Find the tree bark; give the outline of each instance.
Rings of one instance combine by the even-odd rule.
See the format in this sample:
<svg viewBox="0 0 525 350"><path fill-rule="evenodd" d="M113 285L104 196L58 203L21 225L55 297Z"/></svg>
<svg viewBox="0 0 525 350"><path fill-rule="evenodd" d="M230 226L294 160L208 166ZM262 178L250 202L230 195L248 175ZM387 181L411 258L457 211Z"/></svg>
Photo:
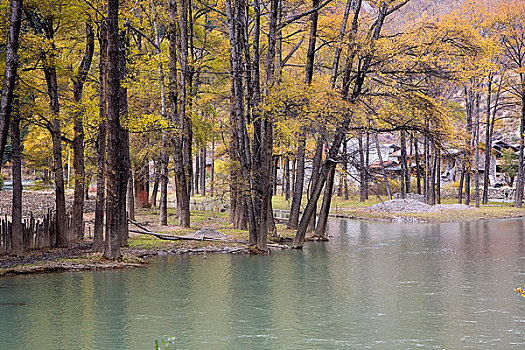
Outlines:
<svg viewBox="0 0 525 350"><path fill-rule="evenodd" d="M304 184L305 168L305 156L306 136L304 130L301 130L301 133L299 137L297 154L296 157L296 166L295 173L296 171L294 186L292 201L289 219L288 223L287 228L292 229L296 229L298 225L299 219L300 208L302 199Z"/></svg>
<svg viewBox="0 0 525 350"><path fill-rule="evenodd" d="M289 156L285 156L284 171L284 176L283 189L285 200L288 201L290 197L290 163Z"/></svg>
<svg viewBox="0 0 525 350"><path fill-rule="evenodd" d="M56 68L53 63L44 65L44 70L50 101L50 105L51 113L53 117L51 129L53 148L53 170L55 178L55 194L56 216L56 236L57 240L56 245L59 247L65 247L69 244L69 239L67 230L65 196L64 174L62 160L61 129L61 125L59 117L60 111L58 96L58 88L56 72Z"/></svg>
<svg viewBox="0 0 525 350"><path fill-rule="evenodd" d="M22 255L24 251L23 226L22 221L22 191L21 154L20 121L19 101L17 96L14 96L13 100L14 108L12 108L13 116L11 119L11 131L12 159L12 182L13 186L12 219L12 227L11 250L12 253L18 256Z"/></svg>
<svg viewBox="0 0 525 350"><path fill-rule="evenodd" d="M121 125L120 120L128 120L128 114L127 88L125 84L120 84L119 93L119 110L120 108L119 120L120 155L118 165L118 170L119 192L120 190L119 198L121 198L120 209L119 242L121 247L127 246L129 233L128 228L127 202L128 184L128 180L131 175L131 165L129 143L129 132ZM125 81L127 74L127 30L120 31L120 46L118 59L120 82Z"/></svg>
<svg viewBox="0 0 525 350"><path fill-rule="evenodd" d="M417 194L421 195L422 194L421 181L421 173L419 155L418 140L415 136L414 141L414 150L415 154L416 170L416 180Z"/></svg>
<svg viewBox="0 0 525 350"><path fill-rule="evenodd" d="M119 0L108 0L108 12L107 16L108 38L107 94L107 131L108 135L107 152L107 170L106 168L107 182L106 213L106 235L104 257L108 259L117 259L121 256L120 249L120 242L119 238L120 234L121 218L120 212L121 206L125 206L125 199L121 195L121 183L118 172L120 165L121 152L120 111L119 101L120 99L120 88L119 59L120 39L118 21Z"/></svg>
<svg viewBox="0 0 525 350"><path fill-rule="evenodd" d="M206 196L206 159L207 155L206 148L206 144L202 145L200 160L201 160L200 169L200 192L202 196Z"/></svg>
<svg viewBox="0 0 525 350"><path fill-rule="evenodd" d="M491 161L491 156L492 142L490 130L491 112L492 107L491 104L492 92L492 88L493 78L491 73L488 77L487 91L487 95L486 99L487 103L486 111L485 134L485 162L484 167L483 190L482 202L485 206L488 202L488 191L490 179L489 178L490 169Z"/></svg>
<svg viewBox="0 0 525 350"><path fill-rule="evenodd" d="M168 175L168 164L169 160L168 149L166 145L168 142L167 132L162 130L161 138L162 142L160 158L160 188L159 219L159 224L166 226L167 224L167 197ZM161 54L160 40L160 36L158 27L157 14L155 2L152 2L153 24L155 35L155 44L157 63L157 69L160 87L161 109L161 114L163 119L167 119L167 105L165 89L165 84L164 71ZM159 172L157 167L156 170L156 177L152 195L152 205L156 206L156 199L159 182Z"/></svg>
<svg viewBox="0 0 525 350"><path fill-rule="evenodd" d="M94 52L94 33L91 24L86 23L86 45L85 52L73 82L73 95L76 106L74 116L74 137L72 145L73 149L74 187L74 196L72 212L72 232L74 237L80 240L85 236L83 231L84 227L83 222L85 182L84 155L84 137L83 114L82 101L83 89L91 64Z"/></svg>
<svg viewBox="0 0 525 350"><path fill-rule="evenodd" d="M481 200L480 191L480 176L479 172L480 154L479 150L480 132L480 94L476 92L475 97L475 107L474 111L475 115L475 123L474 128L475 138L474 142L475 152L475 202L476 207L479 208Z"/></svg>
<svg viewBox="0 0 525 350"><path fill-rule="evenodd" d="M326 230L329 214L333 192L335 172L336 168L335 166L330 168L327 178L325 186L324 194L321 209L319 215L319 219L316 227L315 236L323 240L328 240L328 236Z"/></svg>
<svg viewBox="0 0 525 350"><path fill-rule="evenodd" d="M100 24L99 42L100 50L99 73L99 119L97 145L97 187L94 230L93 241L93 252L104 252L104 218L105 196L105 183L106 143L107 137L106 133L107 113L107 102L106 98L107 90L107 66L108 62L107 51L107 25L103 19Z"/></svg>
<svg viewBox="0 0 525 350"><path fill-rule="evenodd" d="M524 166L524 155L525 119L525 88L521 93L521 109L520 128L519 151L519 159L518 174L516 184L516 190L515 201L514 206L518 208L522 208L523 199L525 170Z"/></svg>
<svg viewBox="0 0 525 350"><path fill-rule="evenodd" d="M183 33L187 30L187 23L183 28L181 35L181 45L186 47L181 50L181 54L186 54L181 63L182 74L180 83L177 78L178 71L177 64L177 58L179 53L177 49L179 37L177 33L177 22L179 18L176 0L170 0L170 25L169 29L170 51L170 83L169 94L171 118L173 123L177 126L180 135L173 136L173 156L177 202L177 209L179 213L179 222L182 227L190 227L189 195L187 175L184 166L184 139L182 135L185 131L186 105L186 82L187 74L187 33ZM184 0L180 16L181 23L185 22L187 13L186 0Z"/></svg>
<svg viewBox="0 0 525 350"><path fill-rule="evenodd" d="M400 185L400 191L401 197L403 200L406 196L407 190L406 178L407 179L407 161L406 140L405 132L400 130L400 143L401 147L400 152L401 150L400 164L401 168Z"/></svg>
<svg viewBox="0 0 525 350"><path fill-rule="evenodd" d="M335 88L337 80L338 70L343 41L346 31L346 27L352 3L355 1L353 0L347 0L341 26L339 33L338 40L334 56L334 60L332 65L331 84L332 88Z"/></svg>
<svg viewBox="0 0 525 350"><path fill-rule="evenodd" d="M318 180L321 166L323 151L323 147L324 143L321 136L319 136L316 143L315 153L313 158L312 165L312 172L308 188L309 188L309 196L311 196L316 183ZM316 223L316 212L314 211L310 220L308 228L312 231L315 231Z"/></svg>
<svg viewBox="0 0 525 350"><path fill-rule="evenodd" d="M0 171L2 166L2 160L6 143L9 128L12 103L16 77L17 77L19 36L20 31L23 2L22 0L10 0L9 28L5 51L5 70L0 100Z"/></svg>
<svg viewBox="0 0 525 350"><path fill-rule="evenodd" d="M389 181L388 183L388 178L384 164L379 142L378 133L375 133L375 139L376 149L380 164L381 171L383 178L388 198L392 200L392 194L390 188Z"/></svg>

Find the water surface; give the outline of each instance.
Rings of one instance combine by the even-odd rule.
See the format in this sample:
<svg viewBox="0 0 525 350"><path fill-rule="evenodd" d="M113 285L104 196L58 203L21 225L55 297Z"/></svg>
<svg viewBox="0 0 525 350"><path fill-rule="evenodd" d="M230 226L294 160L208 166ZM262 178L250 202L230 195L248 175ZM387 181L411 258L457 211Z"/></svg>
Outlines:
<svg viewBox="0 0 525 350"><path fill-rule="evenodd" d="M224 255L184 256L154 259L148 267L128 270L100 271L5 277L0 279L0 349L153 349L155 339L161 341L173 337L177 349L491 349L525 349L525 300L512 291L525 282L525 220L514 219L445 224L400 224L334 220L329 223L331 241L324 243L308 243L303 250L279 251L269 256Z"/></svg>

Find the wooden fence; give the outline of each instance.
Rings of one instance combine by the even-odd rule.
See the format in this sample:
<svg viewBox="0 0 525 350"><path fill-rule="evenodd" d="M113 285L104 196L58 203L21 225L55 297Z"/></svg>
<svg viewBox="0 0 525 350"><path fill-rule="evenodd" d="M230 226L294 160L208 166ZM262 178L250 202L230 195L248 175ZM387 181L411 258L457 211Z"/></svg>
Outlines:
<svg viewBox="0 0 525 350"><path fill-rule="evenodd" d="M56 214L54 211L48 210L47 214L45 214L43 218L36 218L31 214L22 220L23 226L23 239L24 251L52 247L56 246ZM0 254L8 254L12 252L11 241L12 243L12 224L6 215L4 218L0 218ZM71 216L68 214L66 231L71 240Z"/></svg>

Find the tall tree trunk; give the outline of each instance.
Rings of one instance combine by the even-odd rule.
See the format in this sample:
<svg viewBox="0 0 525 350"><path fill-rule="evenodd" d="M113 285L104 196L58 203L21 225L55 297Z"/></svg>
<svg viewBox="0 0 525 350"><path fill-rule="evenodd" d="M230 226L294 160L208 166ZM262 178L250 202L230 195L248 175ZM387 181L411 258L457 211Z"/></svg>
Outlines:
<svg viewBox="0 0 525 350"><path fill-rule="evenodd" d="M121 183L118 172L120 168L121 148L121 141L120 108L119 103L121 90L120 85L119 60L120 39L118 21L119 0L108 0L108 13L107 17L108 41L107 89L107 131L108 135L107 152L107 166L106 170L107 180L106 215L106 235L104 257L110 259L116 259L120 257L120 228L122 224L120 212L123 205L125 208L125 197L123 198L121 194Z"/></svg>
<svg viewBox="0 0 525 350"><path fill-rule="evenodd" d="M343 142L343 162L342 160L343 168L343 185L344 199L347 200L349 199L349 195L348 176L348 160L347 145L346 136Z"/></svg>
<svg viewBox="0 0 525 350"><path fill-rule="evenodd" d="M491 165L491 156L492 142L490 130L491 114L491 108L492 88L493 78L491 73L488 77L487 91L487 95L486 99L487 103L486 111L485 134L485 162L484 167L483 190L482 202L485 206L488 202L488 193L489 185L490 181L489 176Z"/></svg>
<svg viewBox="0 0 525 350"><path fill-rule="evenodd" d="M97 145L97 187L94 230L93 241L93 252L104 252L104 226L105 188L105 182L106 176L105 172L106 164L106 145L107 137L106 133L107 113L107 66L108 62L107 41L107 25L105 19L100 22L99 43L100 48L99 71L99 119Z"/></svg>
<svg viewBox="0 0 525 350"><path fill-rule="evenodd" d="M286 201L288 201L290 197L290 160L288 155L284 159L284 171L283 192Z"/></svg>
<svg viewBox="0 0 525 350"><path fill-rule="evenodd" d="M199 152L198 151L195 157L195 163L194 179L194 183L193 188L194 194L198 194L200 193L200 189L199 180L201 174L200 165L201 161Z"/></svg>
<svg viewBox="0 0 525 350"><path fill-rule="evenodd" d="M524 150L525 124L525 88L521 93L521 107L520 130L519 149L518 170L518 174L516 184L516 190L515 201L514 206L518 208L522 207L523 200L524 184L525 171L524 158Z"/></svg>
<svg viewBox="0 0 525 350"><path fill-rule="evenodd" d="M290 229L296 229L298 225L299 220L299 216L301 204L304 185L305 167L305 156L306 136L304 130L301 130L301 133L299 137L297 154L296 157L296 166L295 173L296 171L294 186L292 201L289 219L287 227Z"/></svg>
<svg viewBox="0 0 525 350"><path fill-rule="evenodd" d="M408 187L406 183L408 169L407 168L407 161L406 140L405 131L400 131L400 138L401 152L400 163L401 168L400 185L400 191L401 197L403 200L406 196L407 190L406 188Z"/></svg>
<svg viewBox="0 0 525 350"><path fill-rule="evenodd" d="M461 204L462 204L463 200L463 190L465 177L466 171L467 170L463 167L462 166L460 180L458 190L458 203Z"/></svg>
<svg viewBox="0 0 525 350"><path fill-rule="evenodd" d="M419 155L418 140L415 136L414 141L414 151L415 155L416 171L416 178L417 194L421 195L422 194L421 183L421 172Z"/></svg>
<svg viewBox="0 0 525 350"><path fill-rule="evenodd" d="M12 168L13 199L12 206L12 228L11 249L11 253L19 256L23 254L24 250L24 246L22 216L22 191L21 154L20 121L20 115L19 100L17 96L14 96L13 101L14 107L11 112L14 112L11 121Z"/></svg>
<svg viewBox="0 0 525 350"><path fill-rule="evenodd" d="M176 0L170 0L170 17L169 38L170 42L169 46L170 56L170 83L169 94L171 118L181 134L184 132L184 127L186 115L186 87L187 67L187 56L181 64L182 73L180 78L184 77L183 81L179 84L177 77L178 70L177 65L178 50L177 49L179 37L177 33L177 21L179 17ZM189 197L188 184L184 167L183 138L180 134L173 136L173 156L175 176L175 181L177 201L177 209L179 213L179 222L182 227L190 227ZM183 12L186 19L187 7L183 6L181 13L181 22ZM187 53L187 40L181 40L186 43L186 48L185 52ZM186 39L188 35L184 34ZM187 29L187 25L183 28Z"/></svg>
<svg viewBox="0 0 525 350"><path fill-rule="evenodd" d="M167 219L168 215L167 210L167 200L168 176L168 165L169 157L166 151L161 153L160 166L161 170L160 177L160 189L159 212L159 224L163 226L167 226Z"/></svg>
<svg viewBox="0 0 525 350"><path fill-rule="evenodd" d="M131 220L135 220L135 207L134 182L134 178L133 173L128 179L126 200L127 204L126 206L127 208L128 216Z"/></svg>
<svg viewBox="0 0 525 350"><path fill-rule="evenodd" d="M384 164L379 142L378 133L375 133L375 143L376 147L377 155L379 159L381 171L383 178L387 195L389 199L392 199L392 194L390 188L389 181L388 183L388 178Z"/></svg>
<svg viewBox="0 0 525 350"><path fill-rule="evenodd" d="M328 240L328 236L326 230L329 214L331 203L331 199L333 194L334 180L336 167L335 166L330 169L327 177L323 199L321 209L319 215L319 219L316 227L315 236L319 237L322 240Z"/></svg>
<svg viewBox="0 0 525 350"><path fill-rule="evenodd" d="M323 145L324 143L320 135L316 143L315 153L313 158L312 165L312 171L310 180L308 188L309 188L309 197L312 193L319 178L319 174L321 166L323 151ZM315 231L316 223L316 215L315 210L310 220L309 226L308 227L311 231Z"/></svg>
<svg viewBox="0 0 525 350"><path fill-rule="evenodd" d="M153 185L151 195L149 201L149 202L152 207L156 207L157 203L157 198L160 179L159 168L158 163L156 160L154 163L154 174Z"/></svg>
<svg viewBox="0 0 525 350"><path fill-rule="evenodd" d="M118 165L118 172L119 190L120 192L119 197L121 201L119 209L120 220L119 227L119 243L121 247L128 245L128 235L129 237L127 207L126 207L128 188L128 180L131 175L131 163L129 145L129 132L121 125L120 120L128 120L128 114L127 87L120 83L119 93L119 129L120 155ZM120 33L120 43L118 62L119 67L118 69L120 82L125 81L127 74L127 31L123 29Z"/></svg>
<svg viewBox="0 0 525 350"><path fill-rule="evenodd" d="M441 151L440 149L436 147L436 196L436 200L437 204L441 204Z"/></svg>
<svg viewBox="0 0 525 350"><path fill-rule="evenodd" d="M22 0L10 0L9 28L5 51L5 70L0 100L0 171L2 164L2 160L7 139L10 122L11 108L17 73L18 63L18 57L19 35L20 31L23 2Z"/></svg>
<svg viewBox="0 0 525 350"><path fill-rule="evenodd" d="M214 198L215 192L215 165L214 167L215 161L215 139L213 134L212 136L211 156L211 165L210 184L210 196Z"/></svg>
<svg viewBox="0 0 525 350"><path fill-rule="evenodd" d="M434 143L432 143L431 148L431 162L430 183L430 205L435 205L436 203L436 176L437 160L436 147Z"/></svg>
<svg viewBox="0 0 525 350"><path fill-rule="evenodd" d="M207 155L206 148L206 144L202 145L200 160L201 161L200 168L200 192L202 196L206 196L206 159Z"/></svg>
<svg viewBox="0 0 525 350"><path fill-rule="evenodd" d="M65 197L64 172L62 160L61 129L61 125L59 117L60 111L58 96L58 88L56 72L56 68L52 62L51 65L45 64L44 69L50 101L51 113L53 117L51 129L53 148L53 170L55 178L55 194L56 216L56 236L57 240L56 245L60 247L67 247L69 240L67 229Z"/></svg>
<svg viewBox="0 0 525 350"><path fill-rule="evenodd" d="M347 0L343 17L340 30L339 32L338 41L334 56L334 60L332 65L331 84L332 88L335 88L337 80L338 70L343 41L346 32L346 28L350 11L352 6L351 6L354 0Z"/></svg>
<svg viewBox="0 0 525 350"><path fill-rule="evenodd" d="M163 130L161 136L162 142L160 158L160 188L159 219L159 224L166 226L167 224L167 202L168 172L168 164L169 160L168 149L166 145L168 141L167 131ZM165 87L164 71L161 54L161 40L159 32L155 2L152 2L153 22L155 37L155 44L157 64L157 69L160 87L161 109L161 114L163 119L168 119L167 112L167 105ZM156 167L156 177L152 195L152 205L155 206L156 202L157 191L159 183L159 172Z"/></svg>
<svg viewBox="0 0 525 350"><path fill-rule="evenodd" d="M480 206L480 176L479 172L480 154L479 150L480 132L480 126L479 128L480 120L480 94L476 92L475 97L475 107L474 111L475 115L475 123L474 127L475 137L474 143L475 151L475 199L476 207L479 208Z"/></svg>
<svg viewBox="0 0 525 350"><path fill-rule="evenodd" d="M72 145L74 158L73 162L74 174L74 196L72 212L72 223L71 228L74 237L79 240L83 239L84 235L83 215L84 209L85 176L84 161L84 141L83 112L82 103L83 87L90 69L94 51L94 33L91 24L86 23L86 45L85 52L75 78L73 80L73 95L76 106L73 118L74 120L74 137Z"/></svg>
<svg viewBox="0 0 525 350"><path fill-rule="evenodd" d="M358 137L358 142L359 164L359 168L360 190L360 201L365 203L366 199L366 179L365 160L363 142L363 136L361 132L359 132Z"/></svg>

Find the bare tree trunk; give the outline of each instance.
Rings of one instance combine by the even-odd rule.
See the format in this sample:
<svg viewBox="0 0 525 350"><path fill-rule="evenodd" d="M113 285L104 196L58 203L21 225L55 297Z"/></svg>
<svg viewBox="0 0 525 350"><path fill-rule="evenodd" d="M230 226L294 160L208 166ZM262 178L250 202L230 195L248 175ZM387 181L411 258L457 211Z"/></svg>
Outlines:
<svg viewBox="0 0 525 350"><path fill-rule="evenodd" d="M303 129L299 137L297 154L296 159L296 168L295 170L296 174L295 178L293 195L292 200L289 219L287 227L290 229L294 229L298 226L300 209L302 198L304 184L305 168L305 155L306 137Z"/></svg>
<svg viewBox="0 0 525 350"><path fill-rule="evenodd" d="M119 0L108 0L108 13L107 17L108 35L107 97L107 115L108 119L107 128L108 135L107 154L107 170L106 168L107 182L106 213L106 235L104 257L110 259L116 259L121 256L119 240L121 221L121 217L120 212L121 206L125 206L125 198L121 198L121 183L118 178L118 171L120 167L121 148L120 135L120 109L119 105L120 95L119 53L120 45L120 40L118 22Z"/></svg>
<svg viewBox="0 0 525 350"><path fill-rule="evenodd" d="M466 171L464 167L463 167L461 171L460 182L459 181L458 194L458 203L461 204L462 204L463 200L463 192L464 182Z"/></svg>
<svg viewBox="0 0 525 350"><path fill-rule="evenodd" d="M436 148L435 144L432 143L431 148L432 149L431 154L431 164L430 185L430 205L435 205L436 203L436 179L437 161L437 157Z"/></svg>
<svg viewBox="0 0 525 350"><path fill-rule="evenodd" d="M339 32L338 41L334 56L334 60L332 66L331 82L332 88L335 88L337 79L338 71L339 64L342 47L344 36L346 32L346 27L353 0L347 0L340 30Z"/></svg>
<svg viewBox="0 0 525 350"><path fill-rule="evenodd" d="M392 199L392 194L390 188L389 181L388 183L388 178L384 164L379 142L378 135L378 133L375 134L375 139L376 149L380 164L381 171L385 185L386 191L387 191L387 195L389 199Z"/></svg>
<svg viewBox="0 0 525 350"><path fill-rule="evenodd" d="M480 130L479 123L480 125L480 94L476 92L475 97L475 123L474 128L475 138L474 142L475 152L475 197L476 207L479 208L480 206L480 176L479 172L480 154L479 150Z"/></svg>
<svg viewBox="0 0 525 350"><path fill-rule="evenodd" d="M347 200L349 199L349 195L348 176L348 162L347 145L346 136L343 142L343 175L344 199Z"/></svg>
<svg viewBox="0 0 525 350"><path fill-rule="evenodd" d="M319 178L319 173L321 166L323 150L323 141L320 135L317 140L315 152L313 159L312 166L312 172L309 184L309 195L311 196L315 187L315 185ZM309 226L308 227L310 231L315 231L316 223L316 215L315 210L310 220Z"/></svg>
<svg viewBox="0 0 525 350"><path fill-rule="evenodd" d="M157 203L157 199L159 184L160 177L159 170L158 162L156 160L154 163L154 176L152 192L150 197L149 202L152 207L156 207Z"/></svg>
<svg viewBox="0 0 525 350"><path fill-rule="evenodd" d="M176 124L181 134L185 132L184 128L186 115L186 90L187 64L187 55L181 64L182 74L183 81L179 83L177 77L178 36L177 31L177 22L179 18L176 0L170 0L170 25L169 29L170 51L170 86L169 90L170 108L172 122ZM183 138L180 134L173 137L173 156L175 175L175 181L177 200L177 207L179 214L179 222L182 227L190 227L189 196L188 183L184 167ZM181 38L182 44L185 48L182 53L187 53L187 22L182 30L185 40ZM181 11L180 20L183 25L186 20L187 9L184 5ZM176 85L180 85L179 89Z"/></svg>
<svg viewBox="0 0 525 350"><path fill-rule="evenodd" d="M284 167L284 174L283 189L285 200L288 201L290 197L290 163L289 156L286 156L284 162L285 160Z"/></svg>
<svg viewBox="0 0 525 350"><path fill-rule="evenodd" d="M168 149L166 145L168 142L167 132L163 130L161 135L162 143L160 158L160 188L159 219L159 224L165 226L167 225L167 204L168 172L168 164L169 160ZM167 112L167 105L165 89L165 85L164 70L162 62L160 42L161 38L159 33L156 8L155 2L152 2L153 24L155 35L155 45L157 60L157 68L160 87L161 109L161 114L163 119L168 119ZM152 196L152 205L155 206L156 202L157 191L159 184L159 171L157 167L155 170L156 176Z"/></svg>
<svg viewBox="0 0 525 350"><path fill-rule="evenodd" d="M330 169L327 177L323 199L321 209L319 215L319 219L316 227L315 236L319 237L322 240L328 240L328 236L326 230L327 223L331 204L331 200L333 193L333 189L335 173L336 167L335 166Z"/></svg>
<svg viewBox="0 0 525 350"><path fill-rule="evenodd" d="M436 200L437 204L441 204L441 153L440 149L436 147L436 175Z"/></svg>
<svg viewBox="0 0 525 350"><path fill-rule="evenodd" d="M160 179L160 190L159 213L159 224L167 227L167 198L168 176L168 155L166 151L161 154L160 165L161 170Z"/></svg>
<svg viewBox="0 0 525 350"><path fill-rule="evenodd" d="M400 195L403 200L406 196L406 190L407 184L406 186L407 170L407 160L406 143L406 139L404 131L400 131L400 139L401 153L400 162L401 162L400 166L401 170L400 183Z"/></svg>
<svg viewBox="0 0 525 350"><path fill-rule="evenodd" d="M416 170L416 175L417 179L416 183L417 189L417 194L421 195L422 194L421 183L421 173L419 156L418 141L418 140L415 136L414 141L414 150L415 154Z"/></svg>
<svg viewBox="0 0 525 350"><path fill-rule="evenodd" d="M358 137L358 142L359 164L359 168L360 190L360 201L365 203L366 199L366 184L365 186L366 178L365 162L364 155L363 142L362 138L362 134L363 133L359 132Z"/></svg>
<svg viewBox="0 0 525 350"><path fill-rule="evenodd" d="M104 218L105 196L105 182L106 144L107 134L106 136L107 104L106 98L107 90L107 66L108 62L107 51L107 26L105 21L101 21L100 26L99 42L100 48L99 77L99 119L97 145L97 189L95 213L94 233L93 238L93 252L104 252Z"/></svg>
<svg viewBox="0 0 525 350"><path fill-rule="evenodd" d="M22 219L22 191L21 154L20 123L20 116L19 101L17 96L14 96L13 101L14 107L11 112L14 112L11 121L12 168L13 199L12 206L12 227L11 250L12 253L19 256L23 254L24 250L23 228Z"/></svg>
<svg viewBox="0 0 525 350"><path fill-rule="evenodd" d="M206 158L207 154L206 149L206 144L202 145L200 160L201 161L200 168L200 192L202 196L206 196Z"/></svg>
<svg viewBox="0 0 525 350"><path fill-rule="evenodd" d="M119 225L119 243L121 247L128 246L128 238L129 234L128 227L128 221L126 201L128 190L128 180L131 175L131 163L129 145L129 133L122 125L119 120L119 130L120 153L118 165L118 172L119 190L120 192L119 197L121 201L119 209L120 220ZM125 81L127 74L127 43L126 30L122 30L120 33L119 63L119 81ZM127 89L126 85L120 84L119 95L119 119L124 120L128 120L128 112Z"/></svg>
<svg viewBox="0 0 525 350"><path fill-rule="evenodd" d="M66 220L65 190L64 179L64 174L62 161L61 128L59 116L60 110L59 111L58 88L56 73L56 66L45 65L44 69L50 100L50 105L51 113L53 117L51 130L53 145L53 170L55 177L55 194L56 216L56 236L57 240L56 245L60 247L66 247L69 242Z"/></svg>
<svg viewBox="0 0 525 350"><path fill-rule="evenodd" d="M76 75L73 81L73 95L76 106L74 116L74 137L72 145L74 157L73 166L75 175L74 180L74 196L72 212L72 232L75 238L81 240L84 236L84 226L83 222L85 182L84 155L84 141L83 112L82 103L83 87L90 69L94 51L94 33L91 24L86 23L86 45L85 52Z"/></svg>
<svg viewBox="0 0 525 350"><path fill-rule="evenodd" d="M201 161L200 160L200 155L198 151L195 157L195 169L193 178L194 180L193 190L194 194L199 194L200 192L199 178L201 173L200 166Z"/></svg>
<svg viewBox="0 0 525 350"><path fill-rule="evenodd" d="M490 179L489 178L491 158L492 142L490 130L491 114L491 106L492 88L493 78L491 72L488 77L487 94L486 101L487 99L485 130L485 161L484 168L483 191L482 202L485 206L488 202L488 192Z"/></svg>
<svg viewBox="0 0 525 350"><path fill-rule="evenodd" d="M10 122L11 108L16 77L17 77L19 36L20 31L23 2L22 0L10 0L9 30L5 50L5 71L0 99L0 171L2 164L2 160L7 139Z"/></svg>
<svg viewBox="0 0 525 350"><path fill-rule="evenodd" d="M215 165L215 139L213 135L212 136L211 158L211 168L210 187L210 195L212 198L215 194L215 168L214 163Z"/></svg>
<svg viewBox="0 0 525 350"><path fill-rule="evenodd" d="M135 220L135 215L134 186L134 179L133 175L129 176L128 180L127 191L127 206L128 216L131 220Z"/></svg>
<svg viewBox="0 0 525 350"><path fill-rule="evenodd" d="M519 157L518 161L519 163L518 170L518 174L516 184L516 193L514 206L518 208L522 208L523 199L525 170L524 165L524 148L525 126L525 89L521 93L521 108L520 129L519 152Z"/></svg>

